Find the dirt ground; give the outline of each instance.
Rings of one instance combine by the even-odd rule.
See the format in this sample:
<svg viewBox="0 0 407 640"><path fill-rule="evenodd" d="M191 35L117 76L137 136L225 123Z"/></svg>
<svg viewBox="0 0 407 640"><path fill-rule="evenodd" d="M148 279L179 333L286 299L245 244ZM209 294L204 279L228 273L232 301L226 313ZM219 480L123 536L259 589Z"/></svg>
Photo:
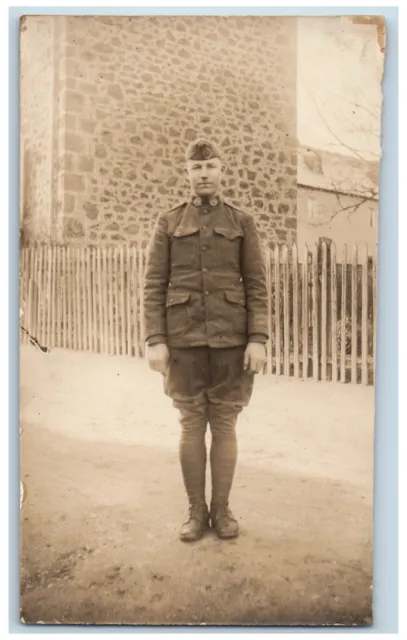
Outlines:
<svg viewBox="0 0 407 640"><path fill-rule="evenodd" d="M200 542L190 545L179 542L179 527L186 517L186 504L179 466L177 414L162 391L161 375L149 371L144 361L56 350L45 356L31 346L21 347L21 477L25 489L21 520L21 613L25 622L109 624L254 624L267 625L319 624L371 625L372 579L372 507L374 388L259 376L250 407L241 416L239 426L239 461L230 503L240 522L241 536L235 541L219 541L211 532Z"/></svg>

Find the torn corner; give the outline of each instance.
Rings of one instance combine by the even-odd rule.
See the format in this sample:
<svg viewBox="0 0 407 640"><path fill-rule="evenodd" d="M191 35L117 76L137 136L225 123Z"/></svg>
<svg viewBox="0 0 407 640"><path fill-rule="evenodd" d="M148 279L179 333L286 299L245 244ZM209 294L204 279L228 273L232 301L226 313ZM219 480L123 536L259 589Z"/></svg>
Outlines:
<svg viewBox="0 0 407 640"><path fill-rule="evenodd" d="M21 16L19 21L20 23L20 32L23 32L27 30L27 23L26 25L27 19L27 15L22 15L24 16Z"/></svg>
<svg viewBox="0 0 407 640"><path fill-rule="evenodd" d="M366 16L360 15L354 16L348 16L351 22L356 25L365 25L376 26L377 38L378 44L381 52L385 54L386 44L386 21L383 15Z"/></svg>

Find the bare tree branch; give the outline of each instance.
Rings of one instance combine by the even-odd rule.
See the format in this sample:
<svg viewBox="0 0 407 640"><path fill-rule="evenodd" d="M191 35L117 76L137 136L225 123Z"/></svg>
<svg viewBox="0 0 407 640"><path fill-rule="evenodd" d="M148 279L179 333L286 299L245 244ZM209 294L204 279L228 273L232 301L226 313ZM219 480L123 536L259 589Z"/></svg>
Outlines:
<svg viewBox="0 0 407 640"><path fill-rule="evenodd" d="M311 99L319 115L325 126L330 133L337 141L339 143L345 148L362 161L367 161L364 157L354 149L345 143L340 139L327 122L318 105L317 104L313 95L311 95Z"/></svg>

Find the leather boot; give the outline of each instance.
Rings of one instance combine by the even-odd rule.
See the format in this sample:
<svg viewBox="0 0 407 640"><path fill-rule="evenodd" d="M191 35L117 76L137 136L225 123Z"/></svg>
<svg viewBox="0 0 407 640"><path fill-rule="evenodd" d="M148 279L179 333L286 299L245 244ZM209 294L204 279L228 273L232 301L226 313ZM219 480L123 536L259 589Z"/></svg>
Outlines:
<svg viewBox="0 0 407 640"><path fill-rule="evenodd" d="M211 525L220 539L229 539L238 537L239 533L239 525L227 503L219 505L211 505L210 517L211 521Z"/></svg>
<svg viewBox="0 0 407 640"><path fill-rule="evenodd" d="M201 539L206 530L209 528L209 514L207 504L197 504L195 505L190 505L189 510L189 518L182 526L180 534L181 540L185 542L193 542Z"/></svg>

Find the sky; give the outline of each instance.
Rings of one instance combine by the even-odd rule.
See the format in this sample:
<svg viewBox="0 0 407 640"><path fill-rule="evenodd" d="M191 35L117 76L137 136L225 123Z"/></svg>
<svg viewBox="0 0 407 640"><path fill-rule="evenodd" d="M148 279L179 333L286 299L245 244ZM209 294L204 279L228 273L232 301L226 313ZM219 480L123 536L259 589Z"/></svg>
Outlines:
<svg viewBox="0 0 407 640"><path fill-rule="evenodd" d="M347 17L337 18L299 18L298 30L297 94L298 98L297 123L298 143L302 145L371 160L380 160L380 121L382 94L381 89L384 55L378 46L376 26L352 25Z"/></svg>

